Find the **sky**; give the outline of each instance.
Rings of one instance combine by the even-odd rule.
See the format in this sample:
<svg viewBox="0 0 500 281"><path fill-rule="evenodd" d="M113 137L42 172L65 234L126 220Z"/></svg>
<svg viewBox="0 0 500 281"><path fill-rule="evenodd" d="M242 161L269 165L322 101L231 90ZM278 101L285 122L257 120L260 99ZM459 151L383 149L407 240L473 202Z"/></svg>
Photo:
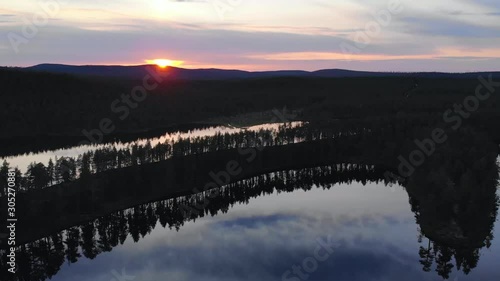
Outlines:
<svg viewBox="0 0 500 281"><path fill-rule="evenodd" d="M137 65L149 63L156 59L167 59L184 68L210 68L241 69L254 71L287 69L312 70L335 68L378 71L440 71L459 72L500 70L500 2L496 0L296 0L128 0L102 1L80 0L30 0L16 1L0 0L0 66L30 66L42 63L56 63L80 65Z"/></svg>

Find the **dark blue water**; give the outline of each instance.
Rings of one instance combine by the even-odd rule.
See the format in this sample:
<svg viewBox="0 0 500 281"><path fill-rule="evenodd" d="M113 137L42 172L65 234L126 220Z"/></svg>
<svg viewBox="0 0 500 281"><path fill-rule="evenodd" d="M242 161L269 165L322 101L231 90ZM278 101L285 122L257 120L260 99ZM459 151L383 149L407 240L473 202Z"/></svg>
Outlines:
<svg viewBox="0 0 500 281"><path fill-rule="evenodd" d="M301 190L249 199L249 203L235 205L226 212L213 217L207 216L187 223L178 230L163 228L158 222L155 228L136 243L129 236L123 245L117 246L110 252L100 254L93 261L83 257L75 264L65 264L52 280L98 281L153 280L218 280L336 280L340 281L419 280L443 280L436 272L436 263L428 272L424 272L420 263L419 250L421 246L425 248L429 245L427 237L419 237L419 226L411 209L407 192L400 186L389 187L382 184L368 183L365 187L360 183L336 185L330 189L315 187L309 191ZM491 247L479 250L480 260L477 266L467 275L453 267L448 280L500 280L498 264L500 253L499 245L493 241ZM500 236L496 228L493 236Z"/></svg>

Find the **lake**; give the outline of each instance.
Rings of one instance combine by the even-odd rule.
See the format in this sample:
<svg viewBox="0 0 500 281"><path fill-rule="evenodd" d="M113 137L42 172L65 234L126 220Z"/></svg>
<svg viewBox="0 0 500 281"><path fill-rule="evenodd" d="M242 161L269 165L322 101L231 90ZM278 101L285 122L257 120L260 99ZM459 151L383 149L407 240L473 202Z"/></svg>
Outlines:
<svg viewBox="0 0 500 281"><path fill-rule="evenodd" d="M500 280L500 272L495 267L500 257L500 248L494 239L498 234L498 145L479 134L467 131L449 134L449 140L415 167L409 175L402 175L398 156L413 155L415 150L410 144L415 135L396 135L370 128L355 128L295 123L284 127L273 124L245 129L217 128L185 133L171 133L160 138L140 139L131 144L118 143L59 150L76 158L78 154L92 152L89 165L75 161L78 172L72 177L41 186L32 185L29 175L17 192L18 216L16 257L17 273L2 275L2 280L204 280L409 280ZM46 163L55 151L7 158L19 164L35 161ZM127 155L120 165L113 157L137 144L137 155ZM107 150L113 159L94 157L99 149ZM171 143L170 150L156 150L156 144ZM2 268L7 268L6 249L2 248ZM228 134L217 134L220 129Z"/></svg>
<svg viewBox="0 0 500 281"><path fill-rule="evenodd" d="M249 200L247 204L236 204L225 213L213 217L209 216L187 223L178 230L162 227L158 221L151 231L136 243L129 236L124 244L116 247L110 252L98 256L93 260L83 259L76 264L64 265L53 280L113 280L115 272L133 276L130 280L304 280L394 280L404 275L406 280L441 280L434 271L424 272L420 263L419 246L427 247L428 239L424 237L419 244L419 227L410 206L407 192L400 186L390 188L382 184L354 182L350 184L338 184L325 191L320 185L309 191L299 190L284 194L273 193ZM469 277L454 269L449 273L451 280L499 280L500 273L495 267L500 257L500 247L495 243L491 248L480 251L481 261ZM313 257L319 240L329 241L333 241L332 252L324 251L320 256L326 260L313 262L306 259ZM293 266L302 267L303 278L293 273ZM292 273L283 278L287 270ZM493 235L500 235L497 229Z"/></svg>

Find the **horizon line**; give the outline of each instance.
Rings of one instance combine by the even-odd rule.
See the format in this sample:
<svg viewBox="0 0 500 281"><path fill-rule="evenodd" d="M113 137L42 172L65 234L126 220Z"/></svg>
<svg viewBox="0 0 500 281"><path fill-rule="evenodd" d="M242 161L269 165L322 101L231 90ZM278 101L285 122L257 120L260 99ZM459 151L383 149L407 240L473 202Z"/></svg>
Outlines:
<svg viewBox="0 0 500 281"><path fill-rule="evenodd" d="M402 74L411 73L441 73L458 74L479 73L483 73L500 72L500 70L478 71L458 71L454 72L450 71L423 70L419 71L381 71L365 70L361 70L338 68L325 68L314 70L289 69L269 70L248 70L232 68L218 68L214 67L202 68L188 68L177 66L167 66L166 69L171 68L189 70L214 70L235 71L239 71L251 73L268 72L274 72L293 71L311 73L327 70L333 70L346 71L357 72L380 73L398 73ZM87 64L75 64L53 63L42 63L29 66L0 66L0 68L12 68L27 69L43 65L54 65L76 67L140 67L149 66L160 67L155 64Z"/></svg>

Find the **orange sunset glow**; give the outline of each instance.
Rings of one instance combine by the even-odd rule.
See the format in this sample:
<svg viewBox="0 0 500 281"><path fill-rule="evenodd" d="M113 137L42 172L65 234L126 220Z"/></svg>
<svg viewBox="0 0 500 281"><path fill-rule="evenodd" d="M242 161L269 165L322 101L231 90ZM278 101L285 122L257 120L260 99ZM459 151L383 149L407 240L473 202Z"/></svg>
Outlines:
<svg viewBox="0 0 500 281"><path fill-rule="evenodd" d="M166 59L154 59L150 60L146 60L146 63L150 64L154 64L162 68L165 68L170 66L173 67L177 67L183 64L183 61L174 60Z"/></svg>

